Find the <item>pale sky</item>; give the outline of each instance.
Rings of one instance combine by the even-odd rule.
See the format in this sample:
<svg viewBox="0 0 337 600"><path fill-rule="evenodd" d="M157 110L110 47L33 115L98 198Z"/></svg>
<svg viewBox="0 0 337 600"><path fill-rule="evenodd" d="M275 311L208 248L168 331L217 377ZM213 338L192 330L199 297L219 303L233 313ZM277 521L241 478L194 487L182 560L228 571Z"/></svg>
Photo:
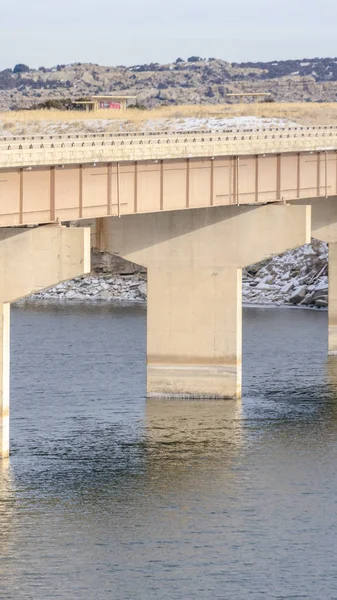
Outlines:
<svg viewBox="0 0 337 600"><path fill-rule="evenodd" d="M90 62L104 65L137 64L148 62L171 62L179 56L185 58L192 55L221 58L229 61L268 60L337 55L336 23L337 19L337 0L197 0L3 0L1 4L0 33L0 69L12 67L17 63L25 63L32 67L47 66L75 62Z"/></svg>

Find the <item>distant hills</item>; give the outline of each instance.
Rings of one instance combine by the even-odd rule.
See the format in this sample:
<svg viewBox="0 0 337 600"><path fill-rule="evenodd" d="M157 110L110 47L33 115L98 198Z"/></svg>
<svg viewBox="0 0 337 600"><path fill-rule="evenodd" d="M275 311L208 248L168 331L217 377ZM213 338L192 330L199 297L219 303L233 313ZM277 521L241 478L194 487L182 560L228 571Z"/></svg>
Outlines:
<svg viewBox="0 0 337 600"><path fill-rule="evenodd" d="M77 63L49 68L30 69L28 65L18 64L14 68L0 71L0 109L27 108L49 100L66 99L77 99L100 93L119 93L137 95L138 104L149 108L162 104L196 104L223 103L234 100L227 97L227 93L256 92L270 93L275 101L333 102L337 100L337 58L319 58L266 62L231 63L215 58L203 59L197 56L193 56L185 60L178 58L175 62L167 64L156 63L136 65L130 67L120 66L114 67Z"/></svg>

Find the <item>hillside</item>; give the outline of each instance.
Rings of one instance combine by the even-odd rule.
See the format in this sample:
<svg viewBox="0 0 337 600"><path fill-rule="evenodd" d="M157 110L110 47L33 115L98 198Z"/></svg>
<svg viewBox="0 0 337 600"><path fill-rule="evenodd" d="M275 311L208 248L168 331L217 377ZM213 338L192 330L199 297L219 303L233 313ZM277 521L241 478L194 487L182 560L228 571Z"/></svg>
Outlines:
<svg viewBox="0 0 337 600"><path fill-rule="evenodd" d="M334 102L337 98L337 58L321 58L266 62L231 63L214 58L206 59L191 57L187 60L177 59L174 63L111 67L78 63L34 70L23 64L16 65L14 69L6 69L0 72L0 110L27 108L50 99L67 98L75 99L99 93L119 93L137 95L138 103L150 108L160 105L175 104L217 104L235 100L227 97L227 93L244 92L270 92L275 101L286 102Z"/></svg>

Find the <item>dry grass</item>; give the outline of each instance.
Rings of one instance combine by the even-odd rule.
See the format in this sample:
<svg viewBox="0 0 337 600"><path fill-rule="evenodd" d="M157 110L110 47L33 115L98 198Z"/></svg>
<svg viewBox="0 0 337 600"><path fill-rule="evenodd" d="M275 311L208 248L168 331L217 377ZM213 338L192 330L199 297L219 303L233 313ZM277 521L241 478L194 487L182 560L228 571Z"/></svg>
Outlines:
<svg viewBox="0 0 337 600"><path fill-rule="evenodd" d="M76 120L81 121L96 119L120 120L125 118L134 122L141 122L151 119L175 119L191 117L202 118L222 118L236 116L251 116L257 114L262 117L271 118L306 119L314 120L337 119L337 103L259 103L242 105L236 104L196 105L181 105L165 107L160 107L150 110L128 109L126 114L118 111L103 110L96 113L73 111L43 110L29 111L6 112L0 113L1 120L5 122L53 121L67 122Z"/></svg>
<svg viewBox="0 0 337 600"><path fill-rule="evenodd" d="M150 110L128 109L127 113L114 112L109 110L92 113L73 111L41 110L34 111L0 112L0 127L2 135L10 134L18 135L48 133L75 133L79 131L96 131L100 121L105 131L113 131L123 128L123 130L137 130L147 121L151 121L155 129L158 120L158 129L169 128L172 121L188 118L221 118L243 116L257 116L267 118L280 118L308 125L337 124L337 103L258 103L260 104L188 105L161 107Z"/></svg>

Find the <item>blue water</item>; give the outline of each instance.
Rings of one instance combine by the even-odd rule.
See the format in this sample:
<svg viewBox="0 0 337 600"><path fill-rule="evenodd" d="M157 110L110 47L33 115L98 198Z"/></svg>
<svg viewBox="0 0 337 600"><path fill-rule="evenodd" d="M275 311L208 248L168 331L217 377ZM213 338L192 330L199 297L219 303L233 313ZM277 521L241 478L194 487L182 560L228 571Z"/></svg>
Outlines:
<svg viewBox="0 0 337 600"><path fill-rule="evenodd" d="M12 310L11 459L0 466L0 600L136 600L226 600L296 599L337 600L337 361L326 357L327 316L325 312L250 308L244 311L243 401L145 401L145 340L146 310L142 307L130 307L34 304Z"/></svg>

